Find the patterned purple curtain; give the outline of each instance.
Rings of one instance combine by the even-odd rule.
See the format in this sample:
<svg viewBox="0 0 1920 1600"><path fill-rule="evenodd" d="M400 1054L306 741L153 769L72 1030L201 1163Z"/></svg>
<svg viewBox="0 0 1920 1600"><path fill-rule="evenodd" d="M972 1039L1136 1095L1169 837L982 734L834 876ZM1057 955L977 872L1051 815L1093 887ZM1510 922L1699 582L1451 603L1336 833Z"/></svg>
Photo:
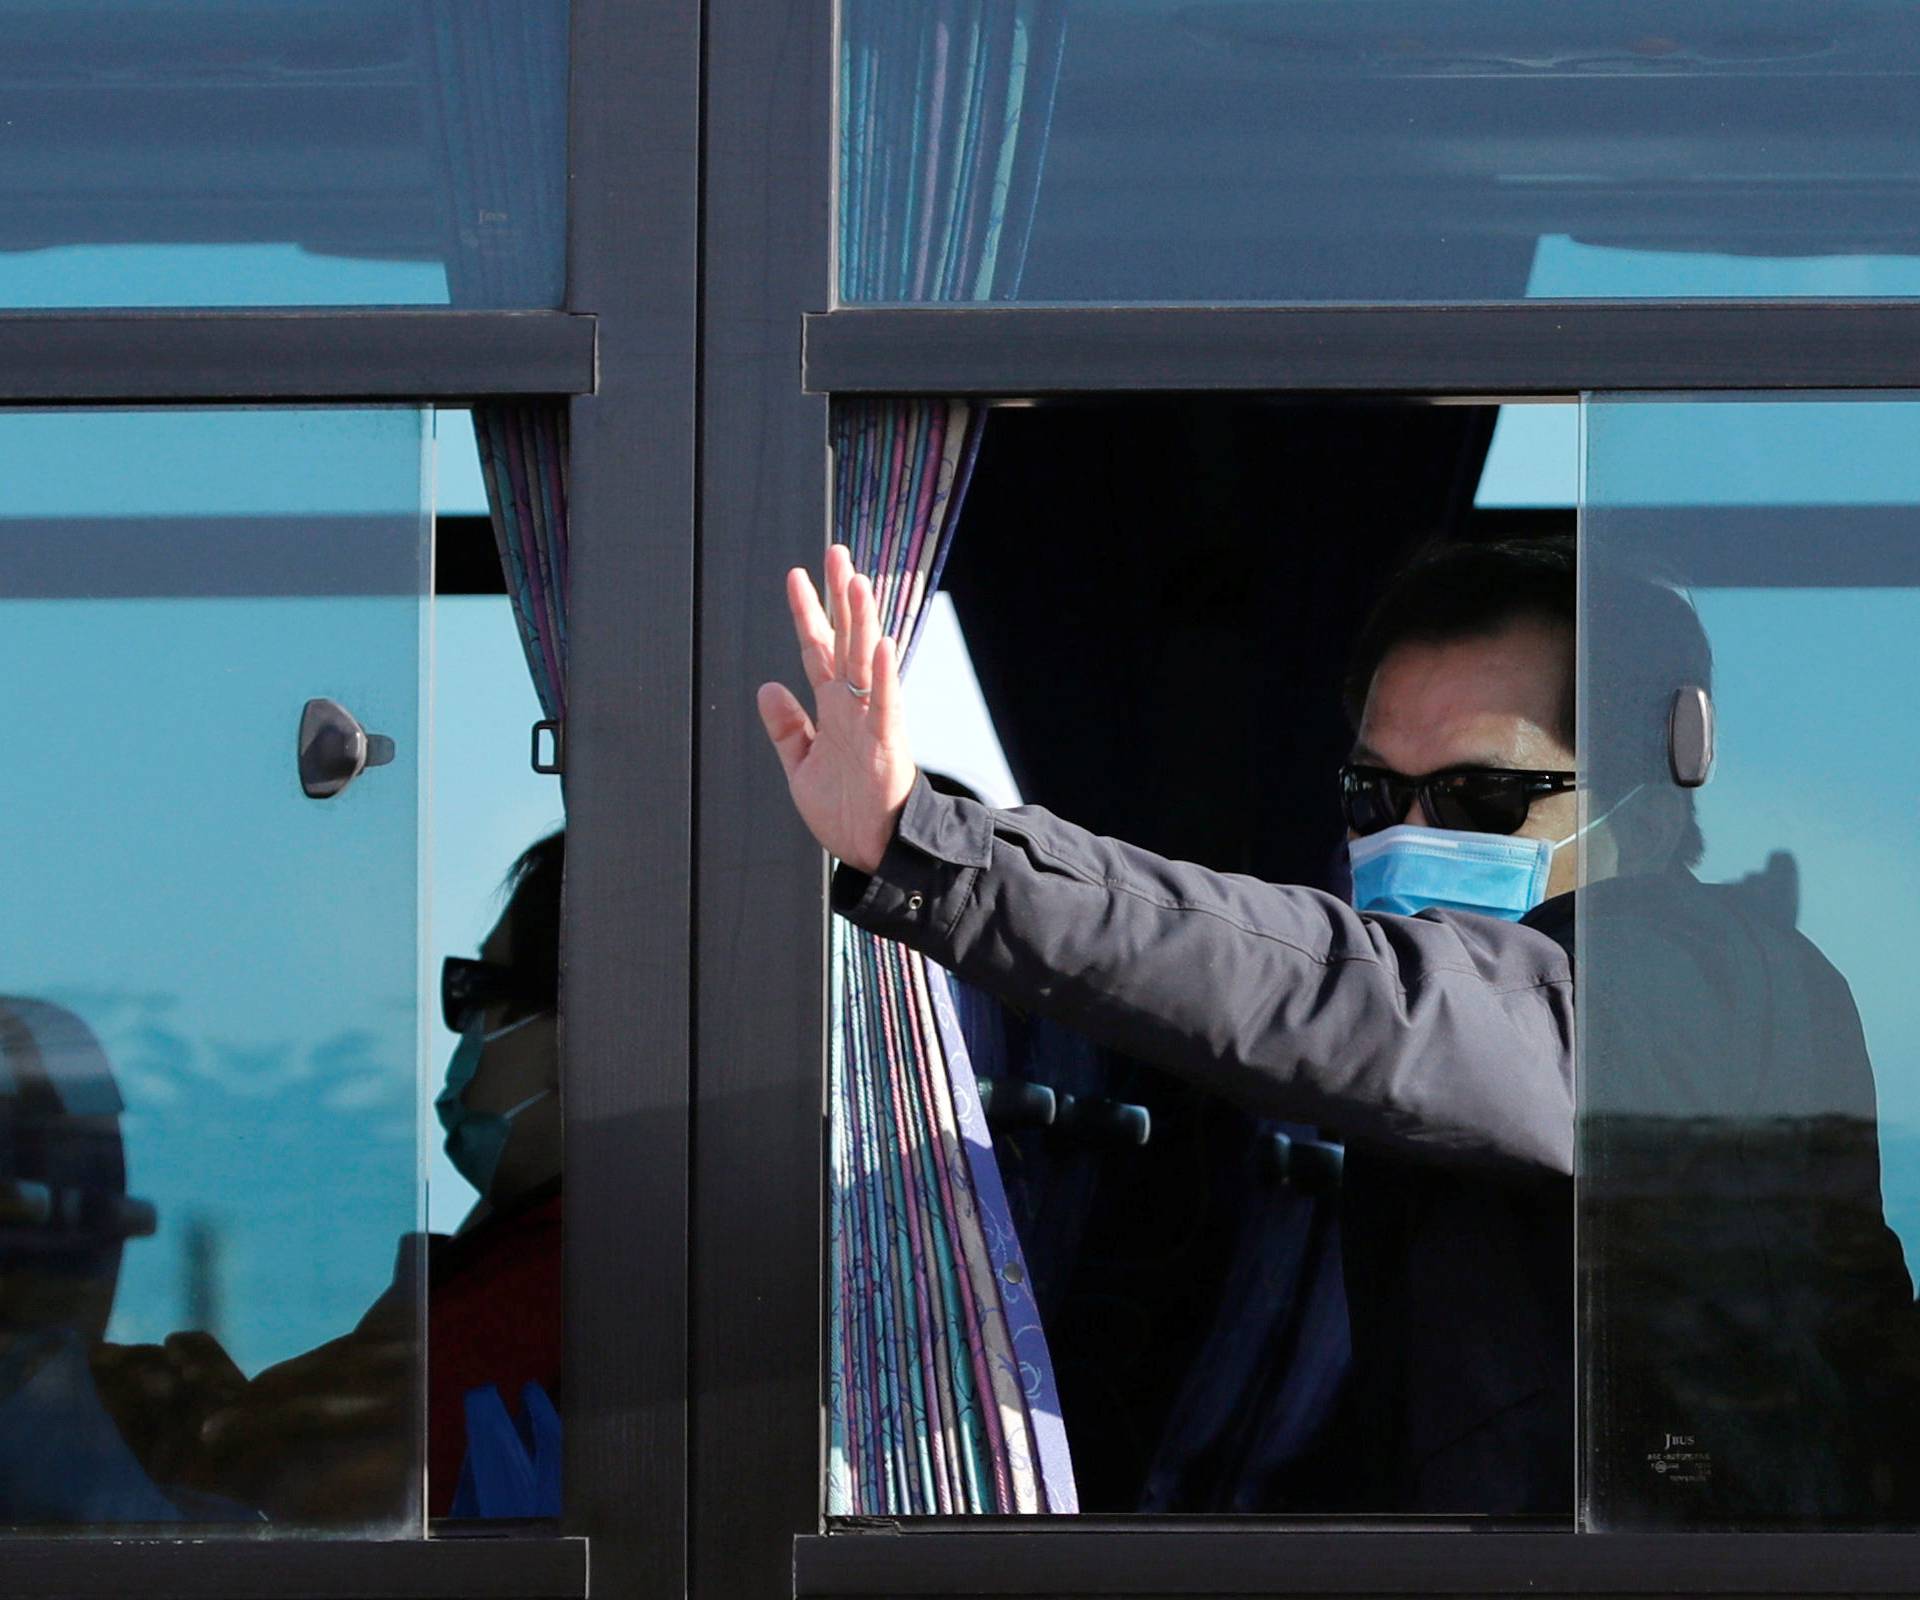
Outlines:
<svg viewBox="0 0 1920 1600"><path fill-rule="evenodd" d="M475 407L473 420L493 526L510 600L537 694L546 717L564 727L566 711L567 492L567 410L563 401Z"/></svg>
<svg viewBox="0 0 1920 1600"><path fill-rule="evenodd" d="M845 302L1002 301L1016 297L1037 199L1066 29L1066 0L841 0L839 193L840 297Z"/></svg>
<svg viewBox="0 0 1920 1600"><path fill-rule="evenodd" d="M1046 1342L985 1121L948 974L910 951L835 921L832 952L835 998L829 1087L831 1104L829 1510L835 1514L1065 1513L1078 1507ZM884 624L908 660L952 537L979 438L982 412L964 402L915 400L842 404L834 415L836 525L860 569L873 578Z"/></svg>
<svg viewBox="0 0 1920 1600"><path fill-rule="evenodd" d="M1047 1348L946 973L918 956L835 920L832 951L829 1462L827 1508L834 1515L1072 1512L1078 1501ZM842 301L960 301L1010 298L1016 291L1038 188L1065 26L1065 0L842 0L838 236ZM833 416L835 531L874 582L883 620L908 664L954 532L985 413L959 400L890 400L837 405Z"/></svg>
<svg viewBox="0 0 1920 1600"><path fill-rule="evenodd" d="M436 186L447 198L443 232L449 299L456 308L558 307L564 300L568 46L568 0L421 0L416 23L425 118L445 180ZM563 725L566 711L567 415L564 403L538 402L475 407L473 420L495 536L512 607L545 718Z"/></svg>

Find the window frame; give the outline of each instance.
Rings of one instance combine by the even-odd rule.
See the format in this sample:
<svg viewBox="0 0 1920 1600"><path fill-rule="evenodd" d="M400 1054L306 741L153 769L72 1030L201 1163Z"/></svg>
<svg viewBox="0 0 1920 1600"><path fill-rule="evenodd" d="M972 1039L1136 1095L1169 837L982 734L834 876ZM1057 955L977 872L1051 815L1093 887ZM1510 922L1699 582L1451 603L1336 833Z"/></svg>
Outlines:
<svg viewBox="0 0 1920 1600"><path fill-rule="evenodd" d="M592 1576L607 1593L669 1595L685 1593L687 1195L689 1102L692 589L698 281L700 6L696 0L571 0L567 305L555 311L334 308L0 312L0 406L398 403L462 407L481 401L555 399L569 404L572 674L568 751L569 871L563 914L562 1069L568 1169L565 1512L559 1528L442 1526L425 1539L129 1538L112 1532L0 1536L0 1594L53 1597L394 1597L584 1597Z"/></svg>
<svg viewBox="0 0 1920 1600"><path fill-rule="evenodd" d="M820 561L830 523L827 406L835 394L968 395L986 398L1222 391L1488 401L1609 391L1911 389L1920 373L1920 301L1539 301L1465 305L1025 306L837 307L833 274L833 7L818 0L743 0L708 12L702 229L705 250L697 700L695 1023L690 1576L699 1596L1063 1595L1442 1594L1820 1594L1908 1592L1920 1579L1920 1534L1622 1534L1472 1529L1419 1519L1168 1518L823 1519L824 1119L827 912L824 862L801 828L751 712L755 685L792 674L792 632L776 593L781 569Z"/></svg>

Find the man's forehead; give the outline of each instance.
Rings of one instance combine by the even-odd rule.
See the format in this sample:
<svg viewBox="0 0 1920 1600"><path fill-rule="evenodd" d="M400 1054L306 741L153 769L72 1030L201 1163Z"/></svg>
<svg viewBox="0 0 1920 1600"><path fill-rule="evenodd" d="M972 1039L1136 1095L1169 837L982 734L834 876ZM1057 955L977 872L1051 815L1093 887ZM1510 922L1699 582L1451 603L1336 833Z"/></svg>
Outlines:
<svg viewBox="0 0 1920 1600"><path fill-rule="evenodd" d="M1376 672L1365 708L1354 758L1416 774L1454 765L1553 765L1569 756L1560 728L1565 712L1572 653L1566 628L1529 619L1492 635L1443 642L1407 641L1390 651Z"/></svg>
<svg viewBox="0 0 1920 1600"><path fill-rule="evenodd" d="M1511 758L1511 751L1489 744L1481 748L1454 755L1445 765L1464 767L1502 767L1516 764ZM1357 765L1382 767L1400 771L1391 755L1375 749L1363 738L1355 742L1349 759ZM1426 772L1414 771L1403 774L1410 777L1426 776Z"/></svg>

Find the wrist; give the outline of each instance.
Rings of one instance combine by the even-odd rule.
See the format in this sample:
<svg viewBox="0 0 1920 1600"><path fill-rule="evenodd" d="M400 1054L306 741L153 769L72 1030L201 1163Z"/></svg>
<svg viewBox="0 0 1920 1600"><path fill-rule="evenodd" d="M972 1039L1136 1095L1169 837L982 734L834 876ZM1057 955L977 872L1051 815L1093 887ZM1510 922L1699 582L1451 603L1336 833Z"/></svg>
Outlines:
<svg viewBox="0 0 1920 1600"><path fill-rule="evenodd" d="M900 820L917 776L917 768L909 768L905 781L890 800L872 831L862 843L859 854L843 856L842 860L860 872L871 875L877 872L898 831Z"/></svg>

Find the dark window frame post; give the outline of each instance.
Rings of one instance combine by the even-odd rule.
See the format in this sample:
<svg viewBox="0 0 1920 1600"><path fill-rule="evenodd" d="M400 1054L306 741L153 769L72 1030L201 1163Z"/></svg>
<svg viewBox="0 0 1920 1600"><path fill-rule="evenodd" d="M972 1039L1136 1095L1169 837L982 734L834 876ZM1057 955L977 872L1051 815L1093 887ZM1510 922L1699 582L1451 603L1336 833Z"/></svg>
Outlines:
<svg viewBox="0 0 1920 1600"><path fill-rule="evenodd" d="M799 319L828 305L829 112L832 82L829 0L759 0L709 6L706 78L698 667L696 697L696 1092L693 1188L691 1593L734 1600L789 1592L792 1535L819 1525L819 1383L826 925L824 863L795 818L753 706L758 683L792 673L793 635L779 592L784 568L821 563L827 516L827 404L799 390Z"/></svg>
<svg viewBox="0 0 1920 1600"><path fill-rule="evenodd" d="M596 390L571 402L568 792L569 838L562 939L563 1072L566 1154L566 1530L590 1538L595 1588L607 1594L676 1597L685 1593L688 1198L690 1091L692 759L701 9L698 0L572 0L568 306L597 318Z"/></svg>

